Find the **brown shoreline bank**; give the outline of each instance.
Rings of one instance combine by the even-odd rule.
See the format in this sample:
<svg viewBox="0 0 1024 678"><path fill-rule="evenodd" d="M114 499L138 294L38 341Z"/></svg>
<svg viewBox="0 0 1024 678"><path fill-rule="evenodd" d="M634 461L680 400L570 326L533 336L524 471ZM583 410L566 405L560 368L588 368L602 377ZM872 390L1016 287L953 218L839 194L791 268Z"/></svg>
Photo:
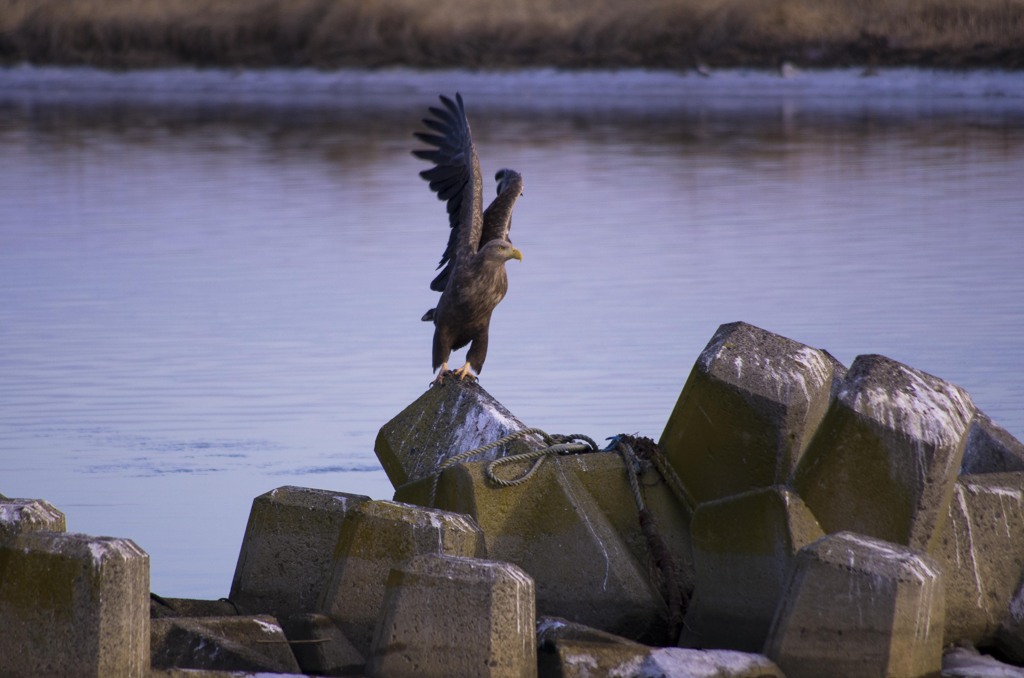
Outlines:
<svg viewBox="0 0 1024 678"><path fill-rule="evenodd" d="M0 63L87 65L109 68L140 68L185 65L233 67L368 67L387 66L489 68L534 67L593 68L641 67L683 70L698 67L776 67L785 62L817 67L910 65L946 68L1024 68L1024 0L910 0L890 3L847 0L774 0L756 3L742 0L639 0L628 4L601 0L521 0L515 3L397 0L342 2L338 0L274 0L202 2L195 0L86 0L70 3L53 0L0 0Z"/></svg>

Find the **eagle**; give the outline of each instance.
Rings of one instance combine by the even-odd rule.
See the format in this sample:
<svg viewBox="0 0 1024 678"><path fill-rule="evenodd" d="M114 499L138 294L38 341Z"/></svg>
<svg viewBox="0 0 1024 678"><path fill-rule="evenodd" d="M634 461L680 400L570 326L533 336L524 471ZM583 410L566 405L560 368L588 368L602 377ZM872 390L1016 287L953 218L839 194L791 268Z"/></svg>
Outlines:
<svg viewBox="0 0 1024 678"><path fill-rule="evenodd" d="M483 184L479 162L461 94L455 93L455 99L440 95L441 107L428 107L429 115L422 122L432 132L416 132L414 136L431 148L413 151L414 156L433 163L433 167L419 173L440 200L446 202L450 230L447 245L436 269L443 269L430 284L430 289L441 293L436 307L427 311L421 320L434 323L432 359L437 375L431 385L442 385L446 374L452 373L461 380L467 377L474 379L481 371L487 354L489 327L492 312L506 294L508 285L505 263L511 259L522 261L522 254L509 240L512 210L523 189L523 180L519 173L508 168L496 172L497 196L487 208L483 209ZM451 373L447 365L451 352L470 344L464 366Z"/></svg>

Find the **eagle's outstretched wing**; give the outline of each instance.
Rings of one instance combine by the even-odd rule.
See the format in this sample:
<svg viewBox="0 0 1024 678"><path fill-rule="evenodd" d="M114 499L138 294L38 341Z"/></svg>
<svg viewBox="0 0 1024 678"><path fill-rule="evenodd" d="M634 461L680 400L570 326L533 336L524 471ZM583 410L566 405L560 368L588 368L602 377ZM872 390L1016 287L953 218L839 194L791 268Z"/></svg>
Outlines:
<svg viewBox="0 0 1024 678"><path fill-rule="evenodd" d="M423 123L436 133L415 133L417 138L433 148L413 151L414 156L434 163L435 167L419 172L441 201L446 201L451 229L447 245L438 266L443 269L430 284L430 290L444 291L452 271L460 257L467 258L476 253L481 244L480 240L483 227L481 171L461 95L457 93L454 101L446 96L439 97L444 108L429 107L432 117L424 118Z"/></svg>

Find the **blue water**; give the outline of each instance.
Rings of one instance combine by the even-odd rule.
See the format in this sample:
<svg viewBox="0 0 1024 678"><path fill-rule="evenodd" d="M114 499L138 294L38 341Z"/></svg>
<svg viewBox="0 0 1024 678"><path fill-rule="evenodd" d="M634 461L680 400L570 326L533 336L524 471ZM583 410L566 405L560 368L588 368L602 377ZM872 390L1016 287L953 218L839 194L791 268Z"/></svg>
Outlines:
<svg viewBox="0 0 1024 678"><path fill-rule="evenodd" d="M371 449L378 428L424 391L430 379L430 326L418 319L437 299L427 287L448 235L443 209L419 178L411 133L437 92L463 91L486 177L505 165L522 171L526 184L511 233L525 260L509 263L510 293L495 315L482 385L529 425L601 438L624 431L657 438L696 357L720 324L740 319L829 351L847 365L859 353L881 353L964 386L981 409L1019 438L1024 434L1024 75L887 71L869 79L852 70L802 74L785 80L772 73L722 72L708 78L660 73L263 72L175 71L113 74L85 70L17 68L0 72L0 494L47 499L67 514L69 530L131 538L151 554L153 591L170 596L226 596L252 497L287 483L390 498L391 488Z"/></svg>

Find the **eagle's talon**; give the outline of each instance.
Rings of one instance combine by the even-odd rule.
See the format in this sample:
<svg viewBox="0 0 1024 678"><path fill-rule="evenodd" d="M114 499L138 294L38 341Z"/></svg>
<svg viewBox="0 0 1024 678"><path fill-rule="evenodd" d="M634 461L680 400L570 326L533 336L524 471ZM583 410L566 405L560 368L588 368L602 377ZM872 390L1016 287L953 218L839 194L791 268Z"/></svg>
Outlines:
<svg viewBox="0 0 1024 678"><path fill-rule="evenodd" d="M461 381L464 381L467 376L469 377L471 381L478 379L474 373L473 374L469 361L460 368L451 372Z"/></svg>
<svg viewBox="0 0 1024 678"><path fill-rule="evenodd" d="M443 363L434 380L433 379L428 387L440 386L444 386L444 377L452 372L447 368L447 363Z"/></svg>

